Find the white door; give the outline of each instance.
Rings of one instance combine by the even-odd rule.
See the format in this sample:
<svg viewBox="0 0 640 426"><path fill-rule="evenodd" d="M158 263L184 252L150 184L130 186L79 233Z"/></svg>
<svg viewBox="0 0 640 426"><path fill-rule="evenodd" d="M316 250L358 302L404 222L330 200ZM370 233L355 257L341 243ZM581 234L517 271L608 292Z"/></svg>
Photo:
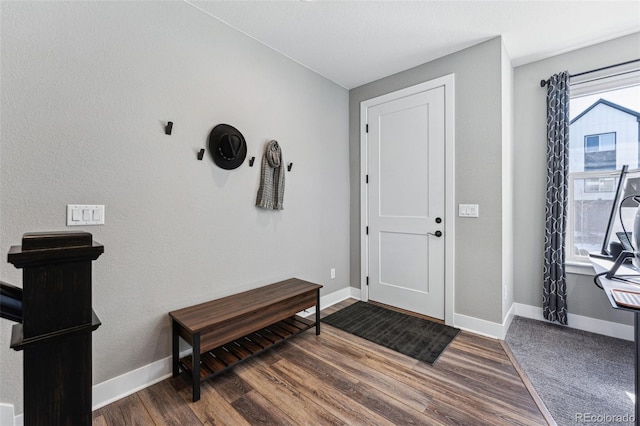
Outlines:
<svg viewBox="0 0 640 426"><path fill-rule="evenodd" d="M445 86L440 86L409 95L404 95L366 108L367 136L367 166L368 180L367 189L368 261L369 299L444 320L445 308L445 238Z"/></svg>

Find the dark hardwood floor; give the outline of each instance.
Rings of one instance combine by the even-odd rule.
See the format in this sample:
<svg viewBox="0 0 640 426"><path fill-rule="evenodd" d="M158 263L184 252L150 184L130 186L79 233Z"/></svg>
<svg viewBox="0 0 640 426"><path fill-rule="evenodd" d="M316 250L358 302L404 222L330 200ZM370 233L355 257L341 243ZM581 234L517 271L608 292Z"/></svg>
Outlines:
<svg viewBox="0 0 640 426"><path fill-rule="evenodd" d="M93 417L93 425L329 425L432 425L447 424L470 425L543 425L547 424L499 341L461 332L433 366L421 362L323 324L320 337L309 331L203 384L200 402L192 403L189 380L184 376L168 379L95 411ZM327 315L355 301L351 299L323 310L323 315Z"/></svg>

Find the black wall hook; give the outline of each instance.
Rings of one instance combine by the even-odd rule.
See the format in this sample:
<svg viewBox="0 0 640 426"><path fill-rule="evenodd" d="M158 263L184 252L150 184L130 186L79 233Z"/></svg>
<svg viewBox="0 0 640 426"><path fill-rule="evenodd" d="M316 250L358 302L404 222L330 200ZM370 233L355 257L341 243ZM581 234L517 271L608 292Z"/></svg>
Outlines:
<svg viewBox="0 0 640 426"><path fill-rule="evenodd" d="M293 164L294 163L289 163L287 167L287 170L290 172L292 168Z"/></svg>
<svg viewBox="0 0 640 426"><path fill-rule="evenodd" d="M172 121L169 121L166 126L165 129L165 134L167 135L171 135L172 131L173 123Z"/></svg>
<svg viewBox="0 0 640 426"><path fill-rule="evenodd" d="M200 150L197 155L198 160L202 161L205 153L205 149L200 149Z"/></svg>
<svg viewBox="0 0 640 426"><path fill-rule="evenodd" d="M249 161L249 166L252 167L253 167L255 159L255 156L252 156Z"/></svg>

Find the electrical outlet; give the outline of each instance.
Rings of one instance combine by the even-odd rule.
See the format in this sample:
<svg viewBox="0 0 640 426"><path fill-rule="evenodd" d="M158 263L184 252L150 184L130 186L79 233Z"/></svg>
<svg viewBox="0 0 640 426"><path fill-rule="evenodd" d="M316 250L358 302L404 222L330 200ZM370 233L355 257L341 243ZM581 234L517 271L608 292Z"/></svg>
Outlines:
<svg viewBox="0 0 640 426"><path fill-rule="evenodd" d="M330 271L330 277L331 279L335 279L336 275L335 268L331 268Z"/></svg>

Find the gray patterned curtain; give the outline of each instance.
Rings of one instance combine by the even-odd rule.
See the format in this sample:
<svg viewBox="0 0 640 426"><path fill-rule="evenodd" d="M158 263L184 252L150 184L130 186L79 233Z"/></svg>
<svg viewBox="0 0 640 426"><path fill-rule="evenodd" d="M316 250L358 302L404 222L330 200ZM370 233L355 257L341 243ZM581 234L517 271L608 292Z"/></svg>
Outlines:
<svg viewBox="0 0 640 426"><path fill-rule="evenodd" d="M566 216L568 189L569 119L569 73L566 71L550 77L547 86L547 178L546 201L546 217L544 263L543 314L547 320L567 325L567 314L565 256Z"/></svg>

